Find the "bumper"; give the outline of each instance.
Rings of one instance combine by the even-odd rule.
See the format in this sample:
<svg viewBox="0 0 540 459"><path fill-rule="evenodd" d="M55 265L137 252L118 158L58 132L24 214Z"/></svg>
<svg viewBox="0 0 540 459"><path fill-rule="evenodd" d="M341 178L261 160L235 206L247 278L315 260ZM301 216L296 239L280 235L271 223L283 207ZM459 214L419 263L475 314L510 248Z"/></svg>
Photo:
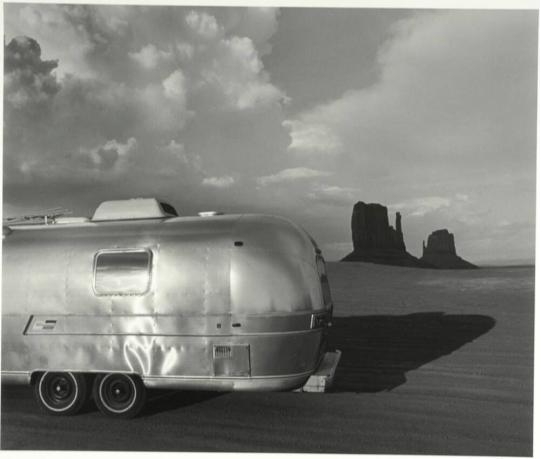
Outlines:
<svg viewBox="0 0 540 459"><path fill-rule="evenodd" d="M153 388L183 390L197 390L220 391L226 392L235 391L282 391L293 390L303 386L313 372L312 371L303 373L291 375L287 375L258 377L215 377L205 378L180 376L166 377L154 376L144 377L143 381L146 387Z"/></svg>

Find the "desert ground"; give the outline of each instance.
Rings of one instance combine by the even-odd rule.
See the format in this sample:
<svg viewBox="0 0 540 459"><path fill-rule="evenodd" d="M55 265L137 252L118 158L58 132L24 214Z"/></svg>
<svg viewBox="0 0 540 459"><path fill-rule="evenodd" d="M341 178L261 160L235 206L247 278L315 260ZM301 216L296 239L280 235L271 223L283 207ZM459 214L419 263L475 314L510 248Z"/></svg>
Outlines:
<svg viewBox="0 0 540 459"><path fill-rule="evenodd" d="M328 263L328 272L335 304L335 318L331 333L331 345L344 352L330 393L203 393L153 392L143 415L130 421L107 419L91 408L73 418L51 417L40 414L30 388L3 386L1 403L1 448L13 449L295 452L532 456L534 272L533 267L489 268L467 271L445 271L384 266L362 263Z"/></svg>

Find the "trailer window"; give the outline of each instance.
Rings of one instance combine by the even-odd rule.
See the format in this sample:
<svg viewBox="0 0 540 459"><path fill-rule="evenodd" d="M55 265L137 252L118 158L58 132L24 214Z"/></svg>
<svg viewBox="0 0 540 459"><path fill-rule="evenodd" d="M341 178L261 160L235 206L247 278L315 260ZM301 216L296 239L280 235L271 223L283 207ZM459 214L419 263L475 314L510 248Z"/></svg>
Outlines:
<svg viewBox="0 0 540 459"><path fill-rule="evenodd" d="M94 266L94 290L99 295L138 295L146 293L150 287L151 267L151 252L146 250L128 250L122 251L117 250L113 251L101 251L96 254Z"/></svg>

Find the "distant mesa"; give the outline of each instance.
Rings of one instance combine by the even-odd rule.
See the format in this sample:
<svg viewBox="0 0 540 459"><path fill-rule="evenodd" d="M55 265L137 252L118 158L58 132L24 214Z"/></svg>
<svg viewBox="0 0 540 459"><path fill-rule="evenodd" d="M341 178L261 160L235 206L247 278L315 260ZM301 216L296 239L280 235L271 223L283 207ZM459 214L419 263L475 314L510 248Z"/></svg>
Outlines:
<svg viewBox="0 0 540 459"><path fill-rule="evenodd" d="M455 246L454 235L446 229L434 231L428 238L427 246L423 241L423 254L420 260L406 251L402 229L400 212L396 212L395 228L389 225L387 208L381 204L373 203L367 204L360 201L354 205L351 221L351 225L353 244L353 251L341 260L347 262L356 261L390 265L426 268L449 269L472 269L478 267L457 255Z"/></svg>
<svg viewBox="0 0 540 459"><path fill-rule="evenodd" d="M432 267L423 261L413 256L406 251L401 224L401 216L399 212L396 213L395 229L389 225L387 208L381 204L373 203L367 204L363 202L358 202L354 205L351 221L351 225L353 244L353 251L341 260L347 262L358 261L391 265L415 267Z"/></svg>
<svg viewBox="0 0 540 459"><path fill-rule="evenodd" d="M441 269L470 269L477 268L477 266L463 259L457 255L455 246L454 235L446 229L442 229L433 232L429 235L427 245L423 241L423 254L420 260L425 263Z"/></svg>

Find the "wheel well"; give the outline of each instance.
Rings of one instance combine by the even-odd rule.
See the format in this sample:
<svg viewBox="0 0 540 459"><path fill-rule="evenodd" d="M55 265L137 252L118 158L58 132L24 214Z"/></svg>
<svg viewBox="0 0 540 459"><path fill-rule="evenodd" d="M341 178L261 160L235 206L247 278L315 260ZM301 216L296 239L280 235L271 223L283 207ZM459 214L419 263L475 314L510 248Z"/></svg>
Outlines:
<svg viewBox="0 0 540 459"><path fill-rule="evenodd" d="M34 385L38 380L40 376L45 372L42 371L36 371L32 373L30 377L30 385Z"/></svg>

